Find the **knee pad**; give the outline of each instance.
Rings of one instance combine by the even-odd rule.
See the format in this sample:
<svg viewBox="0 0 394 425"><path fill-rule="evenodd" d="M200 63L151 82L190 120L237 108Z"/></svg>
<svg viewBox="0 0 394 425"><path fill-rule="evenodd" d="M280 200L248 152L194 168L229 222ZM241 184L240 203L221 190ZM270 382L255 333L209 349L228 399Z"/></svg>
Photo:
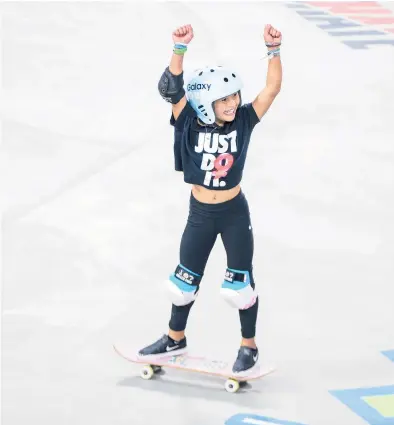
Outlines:
<svg viewBox="0 0 394 425"><path fill-rule="evenodd" d="M167 282L167 287L168 293L173 304L177 306L182 306L186 305L190 303L196 299L198 294L201 277L199 274L195 273L181 265L178 265L174 273L170 275L170 276Z"/></svg>
<svg viewBox="0 0 394 425"><path fill-rule="evenodd" d="M253 306L256 302L257 294L251 283L249 271L236 270L227 268L224 280L221 286L221 294L226 301L232 306L240 310L245 310Z"/></svg>

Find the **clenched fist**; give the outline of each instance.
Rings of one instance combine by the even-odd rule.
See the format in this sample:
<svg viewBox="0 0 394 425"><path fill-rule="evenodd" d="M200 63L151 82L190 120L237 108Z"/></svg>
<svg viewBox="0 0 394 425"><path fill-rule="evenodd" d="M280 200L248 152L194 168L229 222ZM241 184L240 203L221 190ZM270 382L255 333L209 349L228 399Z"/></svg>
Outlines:
<svg viewBox="0 0 394 425"><path fill-rule="evenodd" d="M264 31L264 37L265 43L272 44L277 45L275 44L280 44L282 40L282 36L281 32L275 29L272 25L269 24L265 26Z"/></svg>
<svg viewBox="0 0 394 425"><path fill-rule="evenodd" d="M192 26L188 24L189 25L182 26L177 28L172 34L172 38L174 43L183 43L188 44L193 38L194 37L193 30Z"/></svg>

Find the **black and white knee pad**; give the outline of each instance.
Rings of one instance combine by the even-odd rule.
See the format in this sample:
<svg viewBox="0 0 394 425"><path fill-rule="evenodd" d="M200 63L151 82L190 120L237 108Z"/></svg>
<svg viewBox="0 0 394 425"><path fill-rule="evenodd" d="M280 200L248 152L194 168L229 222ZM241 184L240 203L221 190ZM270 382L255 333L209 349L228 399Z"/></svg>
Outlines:
<svg viewBox="0 0 394 425"><path fill-rule="evenodd" d="M220 290L222 296L231 306L243 311L251 307L255 304L258 295L252 285L250 277L250 272L246 270L238 270L227 268L226 270L225 277Z"/></svg>
<svg viewBox="0 0 394 425"><path fill-rule="evenodd" d="M170 275L170 276L167 282L167 287L168 293L173 304L177 306L181 306L186 305L195 300L198 294L200 282L202 276L188 269L181 264L177 266L177 267L174 273Z"/></svg>

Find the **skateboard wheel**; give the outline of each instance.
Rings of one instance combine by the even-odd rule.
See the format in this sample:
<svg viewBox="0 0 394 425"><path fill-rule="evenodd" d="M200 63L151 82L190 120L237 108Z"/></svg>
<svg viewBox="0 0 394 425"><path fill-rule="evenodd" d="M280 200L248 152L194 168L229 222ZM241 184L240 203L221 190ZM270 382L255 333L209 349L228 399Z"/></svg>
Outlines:
<svg viewBox="0 0 394 425"><path fill-rule="evenodd" d="M151 379L154 373L154 371L152 367L150 366L146 366L142 368L141 373L141 377L146 380L147 380Z"/></svg>
<svg viewBox="0 0 394 425"><path fill-rule="evenodd" d="M228 379L225 384L225 388L227 392L234 393L238 391L239 387L239 383L236 381L232 379Z"/></svg>

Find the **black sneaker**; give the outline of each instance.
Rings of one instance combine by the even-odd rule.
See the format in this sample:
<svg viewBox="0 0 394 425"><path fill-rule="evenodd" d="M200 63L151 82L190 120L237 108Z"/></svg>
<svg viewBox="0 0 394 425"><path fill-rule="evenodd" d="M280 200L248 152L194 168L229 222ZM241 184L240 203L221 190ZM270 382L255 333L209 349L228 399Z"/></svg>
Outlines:
<svg viewBox="0 0 394 425"><path fill-rule="evenodd" d="M243 376L244 375L246 376L253 373L259 367L258 363L259 353L257 348L255 349L244 346L241 346L238 352L238 355L232 370L235 375Z"/></svg>
<svg viewBox="0 0 394 425"><path fill-rule="evenodd" d="M164 355L178 355L187 353L187 348L186 337L179 341L175 341L167 335L163 335L161 338L152 344L140 350L138 353L139 356L152 356L161 357Z"/></svg>

